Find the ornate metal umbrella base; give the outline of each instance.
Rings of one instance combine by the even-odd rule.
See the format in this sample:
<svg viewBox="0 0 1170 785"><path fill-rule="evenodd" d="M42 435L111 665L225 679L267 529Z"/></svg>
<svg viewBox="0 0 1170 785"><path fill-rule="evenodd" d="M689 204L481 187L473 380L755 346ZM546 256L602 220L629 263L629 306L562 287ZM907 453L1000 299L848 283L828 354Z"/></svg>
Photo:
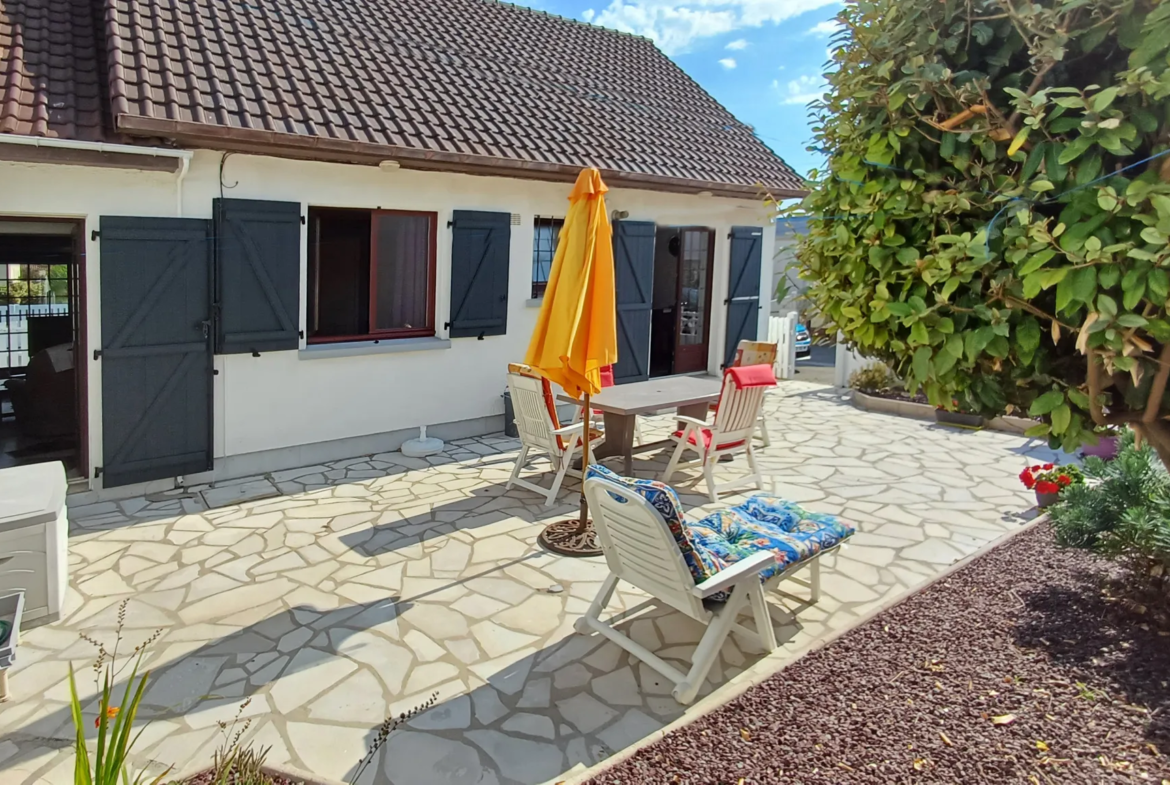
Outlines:
<svg viewBox="0 0 1170 785"><path fill-rule="evenodd" d="M545 548L559 554L572 557L589 557L602 555L598 537L591 520L587 520L583 528L578 518L552 522L540 533L538 540Z"/></svg>

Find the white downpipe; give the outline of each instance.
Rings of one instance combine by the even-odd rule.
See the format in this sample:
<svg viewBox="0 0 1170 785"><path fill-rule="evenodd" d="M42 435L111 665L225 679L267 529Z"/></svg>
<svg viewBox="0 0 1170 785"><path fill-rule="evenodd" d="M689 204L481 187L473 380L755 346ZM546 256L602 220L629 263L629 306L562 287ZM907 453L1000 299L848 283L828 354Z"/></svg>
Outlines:
<svg viewBox="0 0 1170 785"><path fill-rule="evenodd" d="M7 134L0 134L0 144L7 144L40 148L80 150L102 153L110 153L150 157L179 159L180 163L176 178L177 198L177 214L182 217L182 187L183 181L188 172L194 151L165 148L139 146L100 142L96 142Z"/></svg>

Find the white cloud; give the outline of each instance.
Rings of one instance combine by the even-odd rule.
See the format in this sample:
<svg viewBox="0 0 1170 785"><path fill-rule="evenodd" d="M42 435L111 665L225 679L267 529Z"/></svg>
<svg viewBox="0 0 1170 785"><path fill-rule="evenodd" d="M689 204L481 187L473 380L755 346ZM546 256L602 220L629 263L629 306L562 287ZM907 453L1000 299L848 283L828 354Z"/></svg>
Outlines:
<svg viewBox="0 0 1170 785"><path fill-rule="evenodd" d="M823 75L810 75L806 74L788 82L783 100L784 104L807 104L812 101L820 98L827 88L827 83ZM778 86L778 81L773 83Z"/></svg>
<svg viewBox="0 0 1170 785"><path fill-rule="evenodd" d="M582 19L587 22L592 22L596 15L596 11L591 8L586 10L582 14Z"/></svg>
<svg viewBox="0 0 1170 785"><path fill-rule="evenodd" d="M668 55L686 51L696 40L722 35L742 29L759 27L766 23L776 24L812 10L837 3L839 0L685 0L679 3L672 0L611 0L607 7L596 13L583 14L586 21L649 37Z"/></svg>
<svg viewBox="0 0 1170 785"><path fill-rule="evenodd" d="M830 19L819 23L806 31L805 35L824 37L830 36L837 32L841 28L841 24L835 19Z"/></svg>
<svg viewBox="0 0 1170 785"><path fill-rule="evenodd" d="M723 58L718 61L725 69L730 70L737 68L737 63L735 59L731 58Z"/></svg>
<svg viewBox="0 0 1170 785"><path fill-rule="evenodd" d="M725 45L725 49L734 51L746 49L749 45L749 42L745 39L741 38L732 41Z"/></svg>

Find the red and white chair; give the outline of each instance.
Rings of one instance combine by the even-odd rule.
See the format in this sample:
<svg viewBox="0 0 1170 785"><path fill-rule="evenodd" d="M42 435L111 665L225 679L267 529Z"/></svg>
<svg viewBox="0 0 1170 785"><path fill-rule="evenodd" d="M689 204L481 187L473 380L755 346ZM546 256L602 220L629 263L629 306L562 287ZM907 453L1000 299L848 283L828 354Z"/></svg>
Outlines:
<svg viewBox="0 0 1170 785"><path fill-rule="evenodd" d="M550 383L523 364L509 364L507 382L515 414L515 421L522 446L512 473L506 484L507 489L516 484L546 497L546 507L554 503L566 474L572 472L576 477L581 474L571 468L574 456L581 447L586 424L578 422L562 427L559 422ZM543 487L518 477L528 458L530 452L535 450L547 455L555 472L551 488ZM604 435L595 429L589 428L590 450L604 441Z"/></svg>
<svg viewBox="0 0 1170 785"><path fill-rule="evenodd" d="M669 437L677 444L663 477L663 482L669 483L685 453L692 452L701 460L703 473L712 502L718 502L718 492L749 485L761 489L762 479L756 463L751 441L761 415L765 391L777 384L771 365L751 365L726 368L723 384L713 423L709 423L693 418L681 416L676 419L684 426ZM734 455L744 453L751 473L724 484L717 486L714 475L715 465L723 455Z"/></svg>
<svg viewBox="0 0 1170 785"><path fill-rule="evenodd" d="M742 340L738 343L736 355L730 367L758 365L768 365L774 368L778 355L778 344L760 341ZM761 440L764 447L770 447L770 438L767 431L766 419L761 413L757 434Z"/></svg>

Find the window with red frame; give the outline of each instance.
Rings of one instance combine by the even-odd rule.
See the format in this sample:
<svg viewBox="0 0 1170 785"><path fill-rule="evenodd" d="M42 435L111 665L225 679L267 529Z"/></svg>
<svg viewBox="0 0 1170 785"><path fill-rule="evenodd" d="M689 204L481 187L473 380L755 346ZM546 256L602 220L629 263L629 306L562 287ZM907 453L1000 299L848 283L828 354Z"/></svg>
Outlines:
<svg viewBox="0 0 1170 785"><path fill-rule="evenodd" d="M309 208L308 339L310 343L434 336L436 214L422 212Z"/></svg>

